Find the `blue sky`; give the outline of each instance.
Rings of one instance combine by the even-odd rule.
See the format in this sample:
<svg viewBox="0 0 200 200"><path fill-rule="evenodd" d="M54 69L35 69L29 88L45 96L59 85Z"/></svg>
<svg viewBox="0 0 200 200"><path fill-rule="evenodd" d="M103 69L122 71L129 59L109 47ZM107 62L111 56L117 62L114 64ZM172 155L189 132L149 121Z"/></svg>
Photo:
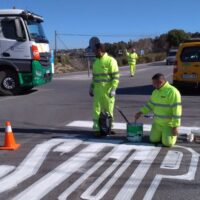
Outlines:
<svg viewBox="0 0 200 200"><path fill-rule="evenodd" d="M14 4L18 9L27 9L43 16L45 20L44 27L47 38L49 39L51 48L54 48L55 41L54 36L56 30L58 34L73 34L76 36L66 35L60 35L57 42L59 48L84 48L88 46L89 39L93 36L98 36L102 42L106 42L113 43L113 42L135 40L146 37L154 37L167 32L172 29L182 29L187 32L200 32L200 0L0 0L0 8L12 8ZM79 36L82 34L87 36Z"/></svg>

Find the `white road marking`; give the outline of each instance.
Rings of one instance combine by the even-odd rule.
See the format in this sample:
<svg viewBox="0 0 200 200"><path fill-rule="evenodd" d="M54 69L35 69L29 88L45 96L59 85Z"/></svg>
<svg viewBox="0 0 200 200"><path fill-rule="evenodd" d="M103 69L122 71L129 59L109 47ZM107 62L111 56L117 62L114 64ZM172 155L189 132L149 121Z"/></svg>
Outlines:
<svg viewBox="0 0 200 200"><path fill-rule="evenodd" d="M100 160L84 173L69 187L57 198L60 200L67 199L82 183L94 173L110 158L114 159L113 163L82 193L81 198L86 199L95 200L102 199L115 183L120 179L131 164L135 160L141 161L130 177L119 190L115 197L115 200L128 200L132 199L134 195L159 152L162 147L155 147L151 145L146 146L142 145L126 144L118 144L122 141L116 138L116 141L108 139L91 139L81 140L71 137L67 137L63 139L52 139L38 145L31 151L20 165L16 169L16 170L0 180L0 192L3 192L9 189L12 189L20 183L30 177L35 175L49 152L52 148L52 152L68 153L78 146L83 143L88 145L88 146L61 164L53 170L44 176L13 198L15 200L28 200L26 199L37 200L41 199L74 173L106 147L108 146L115 147L110 151ZM185 149L191 153L191 161L189 165L189 169L186 174L171 176L173 175L167 175L157 174L153 180L145 195L144 200L149 200L153 199L154 195L157 190L160 183L164 178L190 181L194 180L199 160L199 154L190 148L178 146L175 147ZM182 160L183 153L178 151L169 150L162 163L161 168L170 169L179 169ZM0 174L3 174L5 169L9 169L9 166L0 165ZM131 155L129 155L132 150L136 150ZM102 187L98 187L106 180ZM15 168L11 165L10 171ZM93 194L98 189L97 194ZM113 173L112 177L108 177ZM129 157L125 160L128 154ZM174 159L170 160L172 156Z"/></svg>
<svg viewBox="0 0 200 200"><path fill-rule="evenodd" d="M178 151L169 150L162 163L160 168L167 169L179 169L182 159L183 155L183 153Z"/></svg>
<svg viewBox="0 0 200 200"><path fill-rule="evenodd" d="M151 200L153 197L162 179L166 178L167 179L185 180L192 181L190 180L194 180L196 172L198 165L199 158L199 154L192 149L190 148L180 146L176 146L176 147L183 148L191 152L192 156L188 172L186 174L180 175L167 175L157 174L151 184L143 199L144 200Z"/></svg>
<svg viewBox="0 0 200 200"><path fill-rule="evenodd" d="M73 139L71 140L67 140L67 142L65 142L62 144L56 147L53 151L54 152L61 152L61 155L65 153L67 153L71 151L82 143L82 142L81 140L77 140Z"/></svg>
<svg viewBox="0 0 200 200"><path fill-rule="evenodd" d="M0 165L0 177L2 177L9 173L10 172L15 169L15 166L7 165Z"/></svg>
<svg viewBox="0 0 200 200"><path fill-rule="evenodd" d="M86 128L92 128L93 122L91 121L83 121L79 120L77 121L73 121L67 124L66 126L69 127ZM178 129L180 134L190 133L192 131L199 130L199 127L190 127L180 126ZM127 124L125 123L113 123L113 129L118 130L126 130L126 128ZM143 124L143 130L147 132L149 132L151 129L151 124Z"/></svg>
<svg viewBox="0 0 200 200"><path fill-rule="evenodd" d="M17 186L20 183L30 177L36 174L46 157L51 148L66 140L60 139L53 139L46 142L40 144L35 147L27 156L23 161L16 169L16 170L7 176L1 179L0 182L1 187L0 188L0 193Z"/></svg>
<svg viewBox="0 0 200 200"><path fill-rule="evenodd" d="M105 163L113 152L114 150L110 152L105 156L91 168L85 173L77 180L68 188L57 198L60 200L66 200L68 196L78 188L86 179L90 176L99 168Z"/></svg>
<svg viewBox="0 0 200 200"><path fill-rule="evenodd" d="M106 188L105 190L103 186L102 190L95 196L92 196L92 194L107 177L118 167L128 154L130 152L131 146L123 145L118 145L115 150L110 156L110 158L116 159L111 165L111 166L106 169L103 173L81 196L82 199L98 200L101 199L105 192L103 191L107 190L106 191L110 189L111 188Z"/></svg>
<svg viewBox="0 0 200 200"><path fill-rule="evenodd" d="M12 199L15 200L25 200L29 199L33 200L37 200L41 199L53 189L56 187L75 172L75 171L81 167L97 154L100 151L106 146L102 144L91 144L80 152L78 153L68 160L64 162L53 170L37 181L14 198Z"/></svg>
<svg viewBox="0 0 200 200"><path fill-rule="evenodd" d="M132 199L133 196L148 171L151 166L151 165L158 154L160 150L160 148L152 147L152 150L148 152L148 155L144 156L143 160L141 162L135 170L131 176L126 182L115 198L114 200L128 200Z"/></svg>
<svg viewBox="0 0 200 200"><path fill-rule="evenodd" d="M101 142L105 144L109 144L109 146L115 146L115 148L110 152L107 154L91 168L86 172L77 180L68 188L57 198L60 200L66 200L68 196L78 188L86 179L90 176L99 168L111 157L116 150L117 146L116 148L116 144L121 142L121 140L118 141L118 140L112 142L111 140L101 139L102 140L97 139L99 140L88 140L91 142Z"/></svg>

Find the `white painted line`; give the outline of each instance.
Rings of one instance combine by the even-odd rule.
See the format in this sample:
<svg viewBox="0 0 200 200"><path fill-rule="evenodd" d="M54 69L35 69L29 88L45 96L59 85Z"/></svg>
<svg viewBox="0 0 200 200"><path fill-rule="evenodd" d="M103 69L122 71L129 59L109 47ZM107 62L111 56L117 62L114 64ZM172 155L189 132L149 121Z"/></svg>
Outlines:
<svg viewBox="0 0 200 200"><path fill-rule="evenodd" d="M91 168L86 172L77 180L68 188L57 198L60 200L66 200L68 196L78 188L83 182L97 170L110 158L111 154L116 151L116 146L112 151L107 154Z"/></svg>
<svg viewBox="0 0 200 200"><path fill-rule="evenodd" d="M152 182L143 199L144 200L149 200L153 199L153 197L161 181L165 178L170 179L183 180L187 180L191 181L194 180L198 165L199 158L199 154L192 149L190 148L179 146L175 146L177 147L185 149L191 152L192 156L189 168L187 173L182 175L177 175L173 176L171 175L167 175L157 174Z"/></svg>
<svg viewBox="0 0 200 200"><path fill-rule="evenodd" d="M162 163L160 168L167 169L179 169L182 159L183 155L183 153L178 151L169 150Z"/></svg>
<svg viewBox="0 0 200 200"><path fill-rule="evenodd" d="M98 152L102 150L105 146L101 144L91 144L80 152L78 153L68 160L64 162L39 180L29 187L22 192L14 198L12 199L15 200L25 200L29 199L33 200L37 200L41 199L47 194L61 183L70 176L77 170L90 160L91 158L95 157Z"/></svg>
<svg viewBox="0 0 200 200"><path fill-rule="evenodd" d="M78 120L80 121L75 121L71 122L66 125L67 127L71 127L86 128L92 128L93 124L93 122L91 121L84 121ZM118 130L126 130L126 128L127 124L125 123L113 123L113 129ZM144 125L145 129L150 130L151 126L149 125Z"/></svg>
<svg viewBox="0 0 200 200"><path fill-rule="evenodd" d="M69 195L73 192L88 178L94 173L110 158L115 159L113 163L85 190L81 196L82 199L98 200L102 199L105 195L119 179L128 168L134 160L141 161L130 177L118 192L115 198L117 200L128 200L133 199L134 195L159 152L161 148L159 147L139 145L129 145L125 144L115 145L119 143L109 144L110 140L108 139L98 139L99 143L94 142L97 140L87 140L83 143L89 145L78 153L64 162L13 198L13 200L25 200L29 199L33 200L37 200L41 199L74 173L80 169L80 168L94 157L107 146L114 146L114 148L110 151L100 160L85 172L66 189L57 199L62 200L67 199ZM16 186L20 183L33 175L35 175L52 147L54 152L68 153L82 143L84 141L77 139L72 139L73 137L63 139L52 139L36 146L28 155L21 164L17 167L15 171L0 180L1 187L0 188L0 192L3 192ZM190 148L179 146L174 147L185 149L191 153L191 162L187 173L182 175L174 175L176 176L169 175L157 174L151 184L145 195L144 200L151 200L153 197L163 178L183 180L194 180L199 160L199 154ZM161 168L170 169L178 169L184 153L177 151L169 150L162 163ZM125 160L126 156L130 153L131 149L136 151ZM9 166L0 165L0 175L2 166L2 175L3 173L3 168L9 167ZM112 177L108 177L113 173ZM103 184L103 187L98 187ZM116 140L119 142L122 140ZM95 194L93 193L98 190Z"/></svg>
<svg viewBox="0 0 200 200"><path fill-rule="evenodd" d="M0 177L2 177L9 173L10 172L15 169L15 166L7 165L0 165Z"/></svg>
<svg viewBox="0 0 200 200"><path fill-rule="evenodd" d="M65 126L71 127L75 127L88 128L92 128L93 122L91 121L74 121L69 123Z"/></svg>
<svg viewBox="0 0 200 200"><path fill-rule="evenodd" d="M154 160L158 154L160 150L160 148L156 147L158 148L153 147L151 151L148 152L148 155L145 155L143 159L131 176L126 182L122 188L114 199L115 200L129 200L133 198L133 196L138 188L141 182L145 176Z"/></svg>
<svg viewBox="0 0 200 200"><path fill-rule="evenodd" d="M134 145L130 147L129 147L126 145L124 145L124 150L122 149L123 152L125 149L129 150L133 149L137 149L138 150L134 152L122 165L108 181L108 182L104 184L102 188L98 191L98 193L94 196L91 195L98 187L104 180L105 179L101 180L102 179L98 178L102 181L97 184L98 180L94 183L93 188L91 186L90 190L87 195L85 193L85 199L98 200L102 199L103 197L110 189L115 183L123 174L131 164L134 160L143 160L148 159L149 154L151 151L155 151L155 150L159 152L160 150L160 148L150 147L152 148L146 148L146 146L141 146L140 145L141 149ZM147 153L142 154L143 151L142 150L146 151ZM118 155L114 155L114 157L116 156ZM84 197L83 195L80 197ZM123 197L122 199L124 199Z"/></svg>
<svg viewBox="0 0 200 200"><path fill-rule="evenodd" d="M83 199L97 200L102 199L97 196L99 196L101 197L101 194L94 196L92 194L107 177L116 169L125 158L128 154L130 152L130 148L126 148L129 146L125 145L120 145L116 147L114 152L113 153L110 157L116 159L111 165L111 166L106 169L101 175L81 196L82 200Z"/></svg>
<svg viewBox="0 0 200 200"><path fill-rule="evenodd" d="M54 152L61 152L62 154L67 153L71 151L82 143L84 141L72 139L71 140L67 140L67 142L65 142L62 144L56 147L53 151Z"/></svg>
<svg viewBox="0 0 200 200"><path fill-rule="evenodd" d="M74 121L67 124L66 126L69 127L86 128L90 128L91 130L93 123L92 121L85 121L77 120L79 121ZM198 130L197 131L200 129L199 127L190 127L180 126L178 129L180 134L190 133L192 131ZM118 130L126 130L126 128L127 124L125 123L113 123L113 129ZM143 130L147 132L149 132L151 129L151 124L143 124Z"/></svg>
<svg viewBox="0 0 200 200"><path fill-rule="evenodd" d="M46 157L51 148L57 145L62 142L67 141L63 139L53 139L38 145L31 151L23 161L16 169L15 171L5 177L1 179L0 180L0 185L1 185L0 189L0 193L1 193L7 190L11 189L16 186L23 181L36 174Z"/></svg>

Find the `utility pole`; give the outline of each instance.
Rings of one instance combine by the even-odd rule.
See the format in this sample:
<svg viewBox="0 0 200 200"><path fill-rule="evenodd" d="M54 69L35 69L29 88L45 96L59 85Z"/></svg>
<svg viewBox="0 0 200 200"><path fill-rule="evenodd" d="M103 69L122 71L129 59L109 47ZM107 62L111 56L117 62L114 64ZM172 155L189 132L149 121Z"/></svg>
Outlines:
<svg viewBox="0 0 200 200"><path fill-rule="evenodd" d="M55 57L56 59L57 49L57 32L55 30Z"/></svg>

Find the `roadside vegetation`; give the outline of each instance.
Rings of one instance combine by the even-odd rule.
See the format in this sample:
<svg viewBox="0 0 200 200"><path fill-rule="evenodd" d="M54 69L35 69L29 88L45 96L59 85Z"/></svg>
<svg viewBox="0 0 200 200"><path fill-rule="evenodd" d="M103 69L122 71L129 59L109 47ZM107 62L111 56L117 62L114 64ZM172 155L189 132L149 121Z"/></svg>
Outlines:
<svg viewBox="0 0 200 200"><path fill-rule="evenodd" d="M123 66L128 64L127 58L125 54L125 49L136 48L139 58L137 64L161 61L165 59L168 51L172 48L178 48L179 44L184 41L193 38L200 38L200 32L192 33L186 33L184 30L174 29L166 33L161 35L154 38L145 38L137 40L138 41L130 40L129 42L125 42L121 41L116 43L105 43L106 51L111 55L117 59L119 66ZM60 50L56 52L55 63L55 73L62 73L74 71L86 70L88 67L88 62L85 56L85 49L74 49L70 50Z"/></svg>

